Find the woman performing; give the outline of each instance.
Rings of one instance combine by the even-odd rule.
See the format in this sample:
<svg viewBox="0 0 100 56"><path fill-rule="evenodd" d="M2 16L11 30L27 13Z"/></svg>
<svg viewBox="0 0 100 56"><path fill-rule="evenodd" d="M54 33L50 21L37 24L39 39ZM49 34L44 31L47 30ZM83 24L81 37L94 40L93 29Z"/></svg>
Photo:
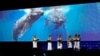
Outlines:
<svg viewBox="0 0 100 56"><path fill-rule="evenodd" d="M67 43L68 47L68 48L72 48L72 42L73 38L72 40L71 35L69 35Z"/></svg>
<svg viewBox="0 0 100 56"><path fill-rule="evenodd" d="M79 34L75 34L74 43L74 49L76 50L80 50L80 35Z"/></svg>
<svg viewBox="0 0 100 56"><path fill-rule="evenodd" d="M48 38L48 43L47 50L50 51L52 50L52 44L51 39L52 41L51 36L50 34Z"/></svg>
<svg viewBox="0 0 100 56"><path fill-rule="evenodd" d="M33 48L37 48L37 44L38 40L36 37L36 35L34 35L33 38Z"/></svg>
<svg viewBox="0 0 100 56"><path fill-rule="evenodd" d="M57 39L57 49L60 49L61 51L62 47L62 38L60 34Z"/></svg>
<svg viewBox="0 0 100 56"><path fill-rule="evenodd" d="M77 39L77 50L80 50L80 34L78 34Z"/></svg>

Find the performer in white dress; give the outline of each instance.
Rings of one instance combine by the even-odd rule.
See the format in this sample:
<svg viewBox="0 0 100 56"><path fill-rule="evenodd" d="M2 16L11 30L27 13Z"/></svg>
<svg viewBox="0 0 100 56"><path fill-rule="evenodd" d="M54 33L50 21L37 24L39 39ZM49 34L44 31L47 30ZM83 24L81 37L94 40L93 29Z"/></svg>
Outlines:
<svg viewBox="0 0 100 56"><path fill-rule="evenodd" d="M77 50L80 50L80 34L78 34L77 39Z"/></svg>
<svg viewBox="0 0 100 56"><path fill-rule="evenodd" d="M79 39L80 35L78 37L78 34L75 34L74 43L74 49L76 50L80 50L80 37Z"/></svg>
<svg viewBox="0 0 100 56"><path fill-rule="evenodd" d="M60 34L57 39L57 49L60 49L61 50L63 46L62 43L62 38Z"/></svg>
<svg viewBox="0 0 100 56"><path fill-rule="evenodd" d="M37 44L38 40L36 37L36 35L34 35L33 38L33 48L37 48Z"/></svg>
<svg viewBox="0 0 100 56"><path fill-rule="evenodd" d="M52 41L51 36L52 35L49 35L48 40L48 44L47 49L48 51L52 51L52 44L51 39Z"/></svg>
<svg viewBox="0 0 100 56"><path fill-rule="evenodd" d="M67 43L68 47L68 48L72 48L72 40L71 35L69 35Z"/></svg>
<svg viewBox="0 0 100 56"><path fill-rule="evenodd" d="M77 40L76 42L77 35L76 33L74 39L73 37L74 43L74 50L76 50L77 46Z"/></svg>

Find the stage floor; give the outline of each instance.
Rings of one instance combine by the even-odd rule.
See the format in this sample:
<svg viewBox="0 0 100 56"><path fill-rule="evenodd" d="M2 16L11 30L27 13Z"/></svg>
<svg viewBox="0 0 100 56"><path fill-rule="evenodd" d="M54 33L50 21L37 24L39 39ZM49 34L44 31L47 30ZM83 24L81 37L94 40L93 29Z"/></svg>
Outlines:
<svg viewBox="0 0 100 56"><path fill-rule="evenodd" d="M12 54L17 55L22 55L20 54L25 55L30 55L28 56L32 55L31 56L36 53L38 53L39 56L42 56L40 55L44 56L44 55L48 56L52 55L50 56L60 56L58 55L62 56L66 56L64 55L68 56L66 55L71 56L76 56L76 55L80 56L84 56L89 55L96 54L96 55L100 53L100 41L81 41L81 45L80 43L81 46L81 50L79 51L75 51L72 49L67 49L67 42L63 42L63 49L62 50L58 50L56 49L57 45L56 46L57 42L53 42L53 51L47 51L47 42L39 42L38 45L38 49L36 50L35 51L32 47L32 42L0 42L0 49L2 54L5 55L7 52L9 56L10 55L14 55ZM57 55L54 55L55 54Z"/></svg>

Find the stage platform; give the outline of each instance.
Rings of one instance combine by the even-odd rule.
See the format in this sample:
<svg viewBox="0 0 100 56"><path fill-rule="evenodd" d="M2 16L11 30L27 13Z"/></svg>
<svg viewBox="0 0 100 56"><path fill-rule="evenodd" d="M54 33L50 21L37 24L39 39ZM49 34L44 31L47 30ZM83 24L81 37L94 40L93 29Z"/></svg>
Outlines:
<svg viewBox="0 0 100 56"><path fill-rule="evenodd" d="M100 53L100 41L81 41L81 50L80 51L76 51L72 49L67 49L67 42L63 42L63 49L62 50L58 50L56 49L57 45L56 47L56 42L53 42L53 51L49 51L45 50L47 49L47 42L39 42L38 45L38 49L34 50L32 47L32 42L0 42L0 48L2 55L5 55L7 52L7 55L27 55L32 56L32 55L37 53L38 55L36 56L66 56L64 55L68 56L66 55L71 56L84 56L88 55L89 56L95 54L96 55Z"/></svg>

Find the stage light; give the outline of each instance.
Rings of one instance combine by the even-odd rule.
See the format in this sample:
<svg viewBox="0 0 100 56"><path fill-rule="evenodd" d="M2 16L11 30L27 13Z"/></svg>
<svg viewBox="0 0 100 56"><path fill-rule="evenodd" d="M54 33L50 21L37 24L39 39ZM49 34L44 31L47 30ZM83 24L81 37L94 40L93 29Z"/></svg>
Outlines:
<svg viewBox="0 0 100 56"><path fill-rule="evenodd" d="M47 56L45 55L47 54L43 53L44 56Z"/></svg>

